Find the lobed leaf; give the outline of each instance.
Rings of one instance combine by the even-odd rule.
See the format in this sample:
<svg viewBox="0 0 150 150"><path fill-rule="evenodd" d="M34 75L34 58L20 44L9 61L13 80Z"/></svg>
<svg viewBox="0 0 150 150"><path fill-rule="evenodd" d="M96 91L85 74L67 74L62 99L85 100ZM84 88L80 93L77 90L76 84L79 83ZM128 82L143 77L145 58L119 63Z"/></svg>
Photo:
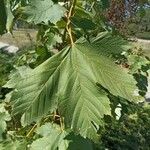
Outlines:
<svg viewBox="0 0 150 150"><path fill-rule="evenodd" d="M45 150L77 150L75 149L82 150L84 149L89 150L93 150L92 143L88 140L85 139L78 135L75 135L69 132L63 131L61 129L58 125L47 123L39 128L37 132L39 134L43 137L34 141L31 145L31 150L43 150L43 146ZM47 132L49 133L46 133Z"/></svg>
<svg viewBox="0 0 150 150"><path fill-rule="evenodd" d="M30 4L29 5L25 7L24 14L26 15L28 23L29 22L34 22L36 24L43 23L41 22L48 23L50 20L50 22L55 24L58 21L64 16L65 11L66 11L64 7L58 4L53 4L55 3L51 0L42 0L36 1L38 0L32 0Z"/></svg>
<svg viewBox="0 0 150 150"><path fill-rule="evenodd" d="M104 115L111 115L110 103L108 98L106 92L102 91L104 87L106 89L115 96L119 96L128 100L138 102L138 97L134 95L134 90L136 89L135 82L132 76L127 73L127 71L119 67L115 64L107 57L100 54L98 49L96 49L91 45L87 43L77 43L70 47L66 48L46 61L42 64L33 70L29 71L20 77L13 76L6 86L6 87L10 87L15 89L12 95L11 102L13 105L13 114L24 113L24 117L23 119L26 124L28 124L34 121L38 120L45 115L50 111L51 112L58 108L59 114L65 118L65 122L66 128L72 128L75 132L80 133L83 137L87 137L96 139L97 135L98 125L102 125L103 123L102 119ZM103 88L98 88L97 83L101 85Z"/></svg>

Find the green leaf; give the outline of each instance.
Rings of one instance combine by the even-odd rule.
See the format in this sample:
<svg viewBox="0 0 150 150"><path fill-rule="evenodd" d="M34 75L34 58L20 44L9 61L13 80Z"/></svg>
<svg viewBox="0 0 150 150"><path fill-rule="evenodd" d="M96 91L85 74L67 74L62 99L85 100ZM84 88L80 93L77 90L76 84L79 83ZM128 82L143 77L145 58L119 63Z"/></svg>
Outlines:
<svg viewBox="0 0 150 150"><path fill-rule="evenodd" d="M13 25L13 21L14 17L13 15L10 6L11 8L10 4L10 0L6 0L6 2L3 0L2 1L0 5L0 35L2 34L7 30L9 32L11 32Z"/></svg>
<svg viewBox="0 0 150 150"><path fill-rule="evenodd" d="M5 110L4 104L0 104L0 141L4 140L3 139L3 138L2 134L6 131L7 126L6 121L10 121L11 119L10 115L9 115L8 111Z"/></svg>
<svg viewBox="0 0 150 150"><path fill-rule="evenodd" d="M52 57L36 68L26 73L19 78L14 76L8 83L5 87L10 87L11 82L11 87L15 89L12 95L11 101L13 105L13 114L24 113L24 122L28 124L39 119L45 115L50 111L51 112L58 108L60 115L64 116L65 120L65 125L70 128L79 133L84 137L95 138L97 137L97 126L103 124L102 119L104 115L111 115L110 103L108 98L106 92L103 91L103 88L107 89L111 93L115 95L129 100L130 101L137 101L139 97L134 96L134 90L136 89L135 82L132 76L128 75L126 70L122 69L113 63L109 58L99 54L99 50L87 43L82 44L78 43L73 45L73 47L68 47ZM96 84L100 84L102 88L98 88Z"/></svg>
<svg viewBox="0 0 150 150"><path fill-rule="evenodd" d="M11 32L10 33L12 32L13 24L14 17L12 13L10 2L10 0L7 0L6 8L7 18L6 28L7 32Z"/></svg>
<svg viewBox="0 0 150 150"><path fill-rule="evenodd" d="M31 150L43 150L43 146L45 149L46 150L57 150L85 150L83 149L89 150L93 150L92 145L90 141L85 139L80 136L68 133L66 131L62 131L60 127L57 125L48 123L42 126L37 130L37 134L41 135L43 137L34 141L31 146Z"/></svg>
<svg viewBox="0 0 150 150"><path fill-rule="evenodd" d="M81 7L84 5L80 4L79 6L76 6L75 10L77 12L73 15L77 18L81 18L92 19L92 17L93 17L91 12L87 11L86 11L84 7ZM83 1L83 3L84 3L84 2Z"/></svg>
<svg viewBox="0 0 150 150"><path fill-rule="evenodd" d="M34 22L36 24L43 23L41 22L48 23L50 20L50 22L55 24L56 23L64 16L65 11L66 11L64 7L63 7L58 4L53 4L55 3L51 0L32 0L29 6L26 6L24 12L27 18L27 21L30 22Z"/></svg>
<svg viewBox="0 0 150 150"><path fill-rule="evenodd" d="M38 139L32 143L31 148L31 150L42 150L44 146L45 150L54 150L59 149L63 150L68 149L65 147L68 147L68 143L63 140L65 138L66 134L66 132L62 132L62 131L59 126L50 124L51 123L48 123L42 126L37 130L37 134L38 134L44 137L41 137L43 138ZM63 146L64 148L64 149L62 148Z"/></svg>

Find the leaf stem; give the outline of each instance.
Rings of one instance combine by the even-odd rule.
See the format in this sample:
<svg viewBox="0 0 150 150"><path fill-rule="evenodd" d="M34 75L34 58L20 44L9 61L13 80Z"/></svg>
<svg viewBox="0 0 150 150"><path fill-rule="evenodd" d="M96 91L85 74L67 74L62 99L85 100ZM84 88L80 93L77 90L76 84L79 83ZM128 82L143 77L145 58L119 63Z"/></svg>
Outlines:
<svg viewBox="0 0 150 150"><path fill-rule="evenodd" d="M36 128L37 126L37 124L34 124L34 125L31 129L27 134L26 137L29 138L32 134Z"/></svg>
<svg viewBox="0 0 150 150"><path fill-rule="evenodd" d="M62 117L60 117L60 123L61 131L64 131L64 118Z"/></svg>
<svg viewBox="0 0 150 150"><path fill-rule="evenodd" d="M68 33L70 38L71 44L72 46L74 43L71 29L71 25L69 24L71 24L71 20L70 19L72 16L73 15L76 3L77 0L73 0L68 13L67 18L67 24L66 29Z"/></svg>

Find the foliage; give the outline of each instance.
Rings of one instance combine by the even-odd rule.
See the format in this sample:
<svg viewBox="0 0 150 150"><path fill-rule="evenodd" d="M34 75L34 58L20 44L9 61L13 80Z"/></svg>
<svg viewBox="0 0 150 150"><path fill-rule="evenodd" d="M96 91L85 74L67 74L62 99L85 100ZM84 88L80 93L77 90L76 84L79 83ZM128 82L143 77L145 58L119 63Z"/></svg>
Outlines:
<svg viewBox="0 0 150 150"><path fill-rule="evenodd" d="M6 121L10 121L11 120L10 113L9 115L8 111L5 110L4 104L1 104L0 107L0 141L4 140L3 139L3 136L2 136L5 131L6 133L7 126Z"/></svg>
<svg viewBox="0 0 150 150"><path fill-rule="evenodd" d="M148 70L149 72L150 68L150 62L148 57L144 56L141 48L139 48L139 49L135 47L136 48L132 48L134 49L128 51L128 52L124 54L126 57L128 61L128 65L131 75L132 73L137 82L137 87L138 85L140 95L145 95L147 91L148 81L147 76L149 76Z"/></svg>
<svg viewBox="0 0 150 150"><path fill-rule="evenodd" d="M102 144L104 144L104 147L110 149L113 147L115 149L128 149L132 150L136 149L149 150L150 145L149 144L150 135L149 131L150 119L149 121L150 116L150 112L149 108L146 107L141 109L139 106L136 106L135 110L136 110L133 114L127 115L128 114L123 115L119 122L112 118L110 122L107 123L104 130L101 135Z"/></svg>
<svg viewBox="0 0 150 150"><path fill-rule="evenodd" d="M0 86L1 88L3 84L4 85L6 82L7 81L10 70L13 68L12 64L13 60L12 56L3 52L1 52L0 55L0 78L1 76L0 81Z"/></svg>
<svg viewBox="0 0 150 150"><path fill-rule="evenodd" d="M37 134L42 136L42 138L40 138L34 141L31 146L31 149L36 150L40 150L43 148L41 147L46 147L46 149L50 149L53 150L57 149L61 150L70 149L83 149L92 150L93 148L92 143L88 140L86 140L79 136L72 133L68 133L64 131L62 133L62 129L59 126L50 124L51 123L47 123L39 128L36 132Z"/></svg>
<svg viewBox="0 0 150 150"><path fill-rule="evenodd" d="M6 28L5 24L6 26L6 12L5 7L4 0L1 1L0 10L0 15L1 13L0 18L0 23L1 21L0 26L0 35L4 33L4 31Z"/></svg>
<svg viewBox="0 0 150 150"><path fill-rule="evenodd" d="M14 68L9 77L11 79L2 87L12 91L4 96L2 101L3 111L2 123L1 127L2 139L0 146L1 149L28 149L32 150L39 149L52 150L61 149L59 150L87 149L92 150L110 146L104 142L105 136L101 130L108 130L107 138L108 143L111 136L108 129L111 125L104 118L116 118L115 111L121 105L123 115L129 108L129 104L133 103L132 107L143 100L140 87L138 90L138 84L139 80L133 76L139 71L147 73L148 68L145 72L142 67L149 65L149 59L127 51L130 47L124 38L113 33L102 14L103 11L110 6L108 1L96 1L92 0L86 1L69 1L47 0L31 1L9 0L5 2L3 7L7 13L0 14L2 18L7 18L7 21L1 23L1 33L11 31L13 22L21 19L29 23L34 23L38 31L37 38L37 42L35 46L35 50L28 51L20 57L15 62ZM123 133L122 124L113 119L112 127L114 131L119 128L121 137ZM122 56L128 68L121 62L121 54L127 54ZM124 148L118 141L117 148ZM134 123L133 128L139 128ZM122 119L124 116L118 114ZM129 136L134 132L131 130ZM140 128L143 124L142 121Z"/></svg>
<svg viewBox="0 0 150 150"><path fill-rule="evenodd" d="M135 90L134 84L131 77L126 75L125 76L126 72L121 70L116 66L104 57L98 55L98 51L94 50L92 46L85 44L86 45L75 44L72 48L68 48L62 51L42 64L32 71L19 70L19 73L12 75L12 79L4 87L15 88L19 91L18 92L14 92L12 96L13 111L14 114L20 113L24 113L24 123L30 123L38 119L45 114L58 108L60 115L63 115L66 119L66 126L71 127L76 131L80 129L79 133L85 137L89 135L94 134L95 127L91 123L91 121L98 125L102 124L100 118L104 115L110 114L109 99L108 101L107 95L97 88L95 83L97 82L105 88L109 89L110 92L117 96L120 96L127 99L134 99L131 92ZM24 87L32 87L33 91L24 89ZM115 84L110 81L113 80L117 77L118 81L117 80ZM96 66L103 66L100 71ZM22 83L22 84L14 82L16 79ZM85 124L80 123L82 119ZM117 83L118 90L115 88ZM90 91L89 87L94 90ZM35 93L38 93L36 97L35 98ZM78 111L82 108L82 112ZM97 110L101 110L100 114ZM94 111L94 115L90 113ZM107 65L105 67L104 61ZM110 78L109 74L111 74L111 80ZM97 99L100 98L101 102ZM83 113L86 112L87 116ZM119 74L115 74L116 71ZM55 84L56 88L53 88ZM61 72L61 76L59 75Z"/></svg>

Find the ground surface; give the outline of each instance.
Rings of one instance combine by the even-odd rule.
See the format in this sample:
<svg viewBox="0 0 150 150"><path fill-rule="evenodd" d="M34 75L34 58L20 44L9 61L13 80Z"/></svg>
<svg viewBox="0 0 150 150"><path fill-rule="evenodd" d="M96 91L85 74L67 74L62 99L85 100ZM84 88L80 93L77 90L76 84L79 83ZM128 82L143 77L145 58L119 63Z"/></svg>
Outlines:
<svg viewBox="0 0 150 150"><path fill-rule="evenodd" d="M1 43L0 47L2 44L3 43L7 44L18 47L20 49L24 47L28 47L34 43L36 38L36 35L37 31L30 29L21 29L13 31L13 35L9 34L10 33L5 34L2 36L0 36L0 45Z"/></svg>

